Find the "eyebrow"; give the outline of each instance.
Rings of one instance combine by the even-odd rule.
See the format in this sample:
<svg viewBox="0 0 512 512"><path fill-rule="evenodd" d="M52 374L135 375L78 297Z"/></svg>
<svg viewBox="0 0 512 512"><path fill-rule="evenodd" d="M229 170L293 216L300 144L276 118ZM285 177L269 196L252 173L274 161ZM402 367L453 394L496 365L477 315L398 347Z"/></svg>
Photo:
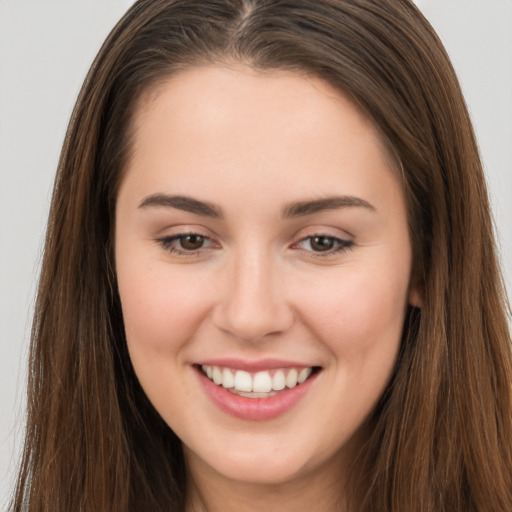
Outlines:
<svg viewBox="0 0 512 512"><path fill-rule="evenodd" d="M325 211L336 210L345 208L361 207L375 212L375 208L368 202L361 198L352 196L334 196L320 199L294 202L286 205L282 211L283 218L292 218L306 216ZM199 215L219 219L225 218L221 208L209 202L198 200L188 196L178 195L170 195L158 193L146 197L141 203L138 208L161 207L173 208Z"/></svg>
<svg viewBox="0 0 512 512"><path fill-rule="evenodd" d="M177 195L154 194L145 198L141 203L138 208L159 207L168 207L177 209L203 216L214 218L222 218L223 216L221 209L211 203L195 199L187 196Z"/></svg>
<svg viewBox="0 0 512 512"><path fill-rule="evenodd" d="M305 216L325 211L336 210L344 208L362 207L375 212L375 207L368 202L361 198L352 196L334 196L316 200L295 202L288 205L283 209L283 218L291 218Z"/></svg>

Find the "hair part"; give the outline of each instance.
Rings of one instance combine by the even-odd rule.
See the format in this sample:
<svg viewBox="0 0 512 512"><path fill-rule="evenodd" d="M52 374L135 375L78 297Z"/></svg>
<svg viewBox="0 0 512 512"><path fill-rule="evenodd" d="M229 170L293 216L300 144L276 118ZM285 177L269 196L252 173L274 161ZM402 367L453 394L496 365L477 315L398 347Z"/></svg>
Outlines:
<svg viewBox="0 0 512 512"><path fill-rule="evenodd" d="M405 0L197 0L138 0L109 35L92 66L77 101L63 147L55 183L33 327L28 388L28 417L24 456L12 509L32 512L182 510L185 502L186 480L181 443L150 404L138 382L128 356L113 260L114 213L118 187L132 146L134 112L141 97L177 73L194 66L241 63L257 70L285 70L319 76L340 91L371 117L394 158L406 198L414 261L413 276L422 293L422 307L409 309L397 368L390 384L369 421L373 431L354 464L349 490L358 512L512 511L512 364L505 295L496 256L493 229L482 168L469 116L453 68L436 34L412 2Z"/></svg>

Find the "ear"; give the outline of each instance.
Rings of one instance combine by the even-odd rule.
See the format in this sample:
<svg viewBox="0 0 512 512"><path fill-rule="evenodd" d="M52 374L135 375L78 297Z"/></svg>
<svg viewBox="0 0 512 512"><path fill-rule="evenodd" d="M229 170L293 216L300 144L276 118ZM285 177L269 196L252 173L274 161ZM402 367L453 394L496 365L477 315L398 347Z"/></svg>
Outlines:
<svg viewBox="0 0 512 512"><path fill-rule="evenodd" d="M423 293L419 286L414 284L411 284L408 295L408 301L410 305L414 307L421 308L423 305Z"/></svg>

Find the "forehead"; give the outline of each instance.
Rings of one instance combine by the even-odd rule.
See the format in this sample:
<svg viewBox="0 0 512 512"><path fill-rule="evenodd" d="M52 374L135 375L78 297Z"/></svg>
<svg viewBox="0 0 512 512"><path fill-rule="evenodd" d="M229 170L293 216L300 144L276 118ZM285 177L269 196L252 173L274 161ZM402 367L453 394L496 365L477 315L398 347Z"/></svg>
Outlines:
<svg viewBox="0 0 512 512"><path fill-rule="evenodd" d="M264 187L285 192L303 185L313 194L323 195L343 174L388 171L394 167L380 135L373 122L342 93L318 77L284 71L260 71L245 67L229 67L211 66L194 68L178 73L145 94L138 103L133 122L133 151L126 170L128 175L137 173L147 181L153 178L173 179L175 187L185 178L194 187L211 187L212 179L235 191L237 183L245 185L245 190Z"/></svg>
<svg viewBox="0 0 512 512"><path fill-rule="evenodd" d="M233 107L243 114L246 122L256 121L286 124L295 121L311 125L316 122L325 123L325 110L331 110L334 117L337 112L332 109L334 103L344 110L343 114L355 129L359 127L366 131L371 131L376 140L384 145L384 138L376 125L366 113L340 89L336 88L324 80L310 73L277 69L257 69L239 64L230 65L207 65L188 68L172 75L146 90L136 103L133 119L133 126L136 133L145 126L149 116L154 116L154 111L166 106L173 110L173 116L178 123L194 124L194 130L209 123L216 124L226 120L227 108ZM272 109L277 114L273 117L269 115Z"/></svg>

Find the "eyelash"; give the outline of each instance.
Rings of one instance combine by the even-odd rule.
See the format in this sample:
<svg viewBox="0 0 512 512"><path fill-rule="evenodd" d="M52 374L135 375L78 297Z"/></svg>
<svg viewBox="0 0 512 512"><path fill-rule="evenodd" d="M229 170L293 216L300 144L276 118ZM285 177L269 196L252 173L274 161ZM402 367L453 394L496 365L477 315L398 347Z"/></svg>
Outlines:
<svg viewBox="0 0 512 512"><path fill-rule="evenodd" d="M346 240L335 236L316 233L302 238L291 247L311 254L316 258L321 258L328 257L353 248L354 242L350 240ZM204 242L209 242L211 246L216 246L209 237L196 232L190 232L186 233L181 233L155 240L165 250L175 255L186 257L198 257L203 255L203 251L209 248L204 246ZM314 239L324 239L333 244L333 247L324 251L316 251L312 249L306 249L298 247L305 243L309 242L310 246ZM185 249L180 246L187 237L198 237L202 239L203 245L196 249Z"/></svg>
<svg viewBox="0 0 512 512"><path fill-rule="evenodd" d="M203 251L207 248L201 245L197 250L180 248L175 242L183 241L186 237L199 237L205 241L211 242L210 238L206 236L196 232L189 232L187 233L179 233L179 234L161 238L156 240L161 246L164 249L171 253L176 254L180 256L191 257L196 257L201 256Z"/></svg>
<svg viewBox="0 0 512 512"><path fill-rule="evenodd" d="M350 249L354 247L354 241L342 239L331 235L319 234L313 234L303 238L293 245L295 247L308 241L310 245L314 239L323 239L327 240L333 244L333 248L329 249L325 251L317 251L305 249L300 249L306 252L314 254L314 257L328 257Z"/></svg>

